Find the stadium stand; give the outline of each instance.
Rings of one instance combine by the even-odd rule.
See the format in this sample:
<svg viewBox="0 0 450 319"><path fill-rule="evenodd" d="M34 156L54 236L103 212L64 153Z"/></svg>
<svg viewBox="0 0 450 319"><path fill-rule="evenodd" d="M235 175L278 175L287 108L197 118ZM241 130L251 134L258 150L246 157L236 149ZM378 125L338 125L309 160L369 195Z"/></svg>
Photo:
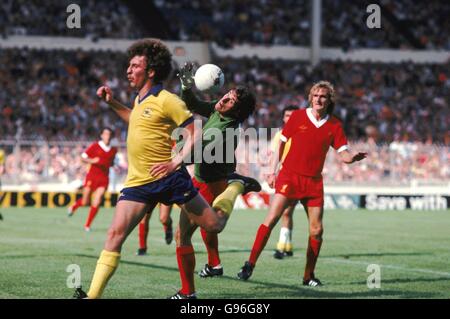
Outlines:
<svg viewBox="0 0 450 319"><path fill-rule="evenodd" d="M270 0L220 1L188 1L159 0L154 2L166 17L176 17L175 30L179 40L202 40L215 41L224 46L245 43L283 45L307 45L310 41L310 2L303 0L299 1L287 0L278 1ZM425 2L399 1L389 0L379 1L383 14L382 29L376 30L365 28L365 22L369 15L366 11L367 6L374 2L369 0L360 1L324 0L322 11L324 15L322 31L323 37L322 41L325 46L351 48L380 48L385 47L400 48L450 49L450 40L447 35L439 30L449 30L448 17L450 13L450 4L444 1L434 0ZM410 25L421 26L411 30Z"/></svg>
<svg viewBox="0 0 450 319"><path fill-rule="evenodd" d="M323 61L314 68L304 61L264 60L255 57L238 59L214 57L212 62L221 66L226 74L227 88L243 82L251 85L257 91L257 111L247 125L255 128L280 126L279 110L292 103L306 108L308 85L323 78L336 84L338 99L335 114L341 118L352 143L366 143L377 160L351 170L335 169L340 165L332 155L324 172L332 182L361 181L406 183L412 179L446 181L449 177L448 166L450 138L450 118L448 113L450 81L450 64L382 63L367 63L347 61ZM79 152L80 142L90 141L102 126L113 126L116 130L117 143L124 143L126 135L126 126L95 97L95 89L102 83L108 83L121 101L131 101L133 95L123 74L127 62L125 53L114 51L103 52L10 48L0 50L0 75L2 86L0 93L0 136L7 155L5 182L68 181L79 179L84 172L81 163L69 163ZM310 42L309 1L255 1L176 1L156 0L153 6L171 20L170 39L214 41L228 47L240 43L306 45ZM341 47L345 49L390 47L404 49L415 48L450 49L449 32L440 32L441 28L448 29L449 4L441 1L417 2L383 0L379 2L383 11L383 29L379 31L360 27L367 14L365 10L366 1L347 3L344 11L341 1L323 0L323 45ZM84 27L78 30L68 29L57 14L67 16L65 9L70 1L49 1L44 8L36 1L17 1L5 0L0 5L0 33L5 37L12 35L38 35L119 38L133 38L149 35L141 25L133 6L121 1L79 1L83 14ZM96 13L104 9L114 12L106 19L97 17ZM168 84L169 89L179 91L178 81L172 77ZM419 26L409 33L404 26L412 23ZM241 166L242 171L252 170L258 175L259 169ZM435 19L426 20L431 14Z"/></svg>
<svg viewBox="0 0 450 319"><path fill-rule="evenodd" d="M336 113L343 121L349 138L353 140L371 138L378 142L417 141L450 145L448 110L450 79L450 65L384 64L337 62L324 62L314 69L302 63L281 61L267 61L254 59L217 59L213 62L221 66L227 76L228 86L232 87L238 83L247 83L255 88L258 96L258 111L249 124L256 127L279 127L278 111L292 103L306 108L308 85L321 79L326 79L336 84L339 96ZM0 132L5 139L18 135L27 140L87 140L103 126L117 125L119 141L124 141L125 127L112 112L103 112L107 108L95 98L95 88L106 81L122 101L131 101L134 93L130 91L123 73L126 67L126 56L122 53L108 53L108 60L103 59L103 53L57 50L53 51L13 49L0 52L0 70L5 87L0 94L2 118ZM178 82L174 79L168 86L178 92ZM118 68L108 68L112 64Z"/></svg>
<svg viewBox="0 0 450 319"><path fill-rule="evenodd" d="M42 5L42 1L32 0L6 0L1 2L0 7L0 32L3 36L14 35L42 35L102 38L138 38L143 36L142 26L125 3L119 0L105 1L107 0L95 1L80 0L75 2L70 0L57 1L59 0L53 0L45 1L45 5ZM67 14L66 9L72 3L78 4L83 10L81 11L83 27L79 29L69 29L66 25ZM105 12L109 14L100 14Z"/></svg>
<svg viewBox="0 0 450 319"><path fill-rule="evenodd" d="M224 47L245 43L279 45L308 45L310 41L310 2L306 0L247 0L239 1L157 0L144 11L153 13L152 20L158 14L170 22L169 30L162 35L147 32L158 32L141 19L138 10L129 2L114 0L87 1L87 0L76 1L83 9L83 29L68 29L65 24L66 8L72 1L46 1L45 7L35 0L20 1L6 0L0 4L0 32L3 36L14 35L42 35L102 38L137 38L145 36L156 36L166 39L188 41L213 41ZM346 49L365 48L382 48L386 47L402 49L412 48L421 49L450 49L450 40L448 36L449 25L450 5L447 1L434 0L423 2L403 0L388 0L378 1L382 10L382 28L378 30L365 28L365 23L368 15L365 8L374 1L366 0L354 2L340 0L323 0L322 44L331 47L342 47ZM98 14L107 11L108 15ZM411 25L418 26L412 29Z"/></svg>

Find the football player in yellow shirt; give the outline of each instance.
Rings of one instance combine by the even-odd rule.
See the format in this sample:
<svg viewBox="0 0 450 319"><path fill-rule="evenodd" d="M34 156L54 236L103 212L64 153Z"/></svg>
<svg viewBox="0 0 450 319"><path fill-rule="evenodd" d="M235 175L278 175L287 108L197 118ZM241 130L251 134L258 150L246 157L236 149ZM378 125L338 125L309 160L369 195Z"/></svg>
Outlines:
<svg viewBox="0 0 450 319"><path fill-rule="evenodd" d="M122 245L128 236L148 211L152 211L158 202L168 205L176 204L182 208L191 221L209 232L220 232L225 226L238 195L244 192L244 184L237 181L230 183L225 191L216 198L211 208L193 185L190 176L182 164L189 158L195 141L201 138L202 130L194 130L193 116L184 103L178 96L163 89L162 83L168 76L171 70L171 52L161 41L154 39L144 39L134 43L128 50L129 64L127 71L127 77L131 87L138 92L132 110L114 99L111 89L107 86L101 86L97 91L97 95L102 99L128 124L127 147L129 166L126 181L119 197L112 223L108 231L106 242L100 256L87 295L79 286L75 293L74 298L100 298L107 283L118 267ZM184 147L177 155L172 156L172 133L176 127L183 127L187 131ZM177 248L187 261L195 261L193 246L182 246ZM173 297L180 298L196 298L195 294L189 295L178 293Z"/></svg>

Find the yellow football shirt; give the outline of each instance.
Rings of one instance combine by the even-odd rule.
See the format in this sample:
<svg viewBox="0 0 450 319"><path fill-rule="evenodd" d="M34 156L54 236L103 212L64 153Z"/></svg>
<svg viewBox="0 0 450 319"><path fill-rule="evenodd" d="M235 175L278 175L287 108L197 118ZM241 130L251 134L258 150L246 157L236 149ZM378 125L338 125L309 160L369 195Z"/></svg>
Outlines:
<svg viewBox="0 0 450 319"><path fill-rule="evenodd" d="M187 108L184 102L176 95L165 90L161 90L155 94L147 94L141 102L138 96L136 97L129 121L127 141L128 167L128 172L124 187L131 187L143 185L157 180L161 177L150 176L150 171L151 167L156 164L170 161L172 158L172 147L173 143L171 137L173 130L192 118L192 114Z"/></svg>
<svg viewBox="0 0 450 319"><path fill-rule="evenodd" d="M279 130L275 135L272 140L271 143L271 151L274 153L272 154L277 154L279 149L280 144L281 134L282 130ZM291 139L289 139L285 145L282 156L281 161L282 162L283 162L287 155L289 151L291 144Z"/></svg>

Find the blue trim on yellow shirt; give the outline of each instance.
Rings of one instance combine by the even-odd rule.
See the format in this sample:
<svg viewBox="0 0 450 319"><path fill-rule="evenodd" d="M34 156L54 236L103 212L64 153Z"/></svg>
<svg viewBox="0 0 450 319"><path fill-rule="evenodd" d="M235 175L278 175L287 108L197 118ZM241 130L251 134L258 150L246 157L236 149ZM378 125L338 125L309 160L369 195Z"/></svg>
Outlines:
<svg viewBox="0 0 450 319"><path fill-rule="evenodd" d="M179 127L185 127L190 124L194 121L194 117L192 116L189 118L180 125Z"/></svg>
<svg viewBox="0 0 450 319"><path fill-rule="evenodd" d="M145 100L148 96L152 95L157 96L163 89L163 88L162 84L160 84L153 86L144 96L142 99L142 101L138 96L138 103L140 103Z"/></svg>

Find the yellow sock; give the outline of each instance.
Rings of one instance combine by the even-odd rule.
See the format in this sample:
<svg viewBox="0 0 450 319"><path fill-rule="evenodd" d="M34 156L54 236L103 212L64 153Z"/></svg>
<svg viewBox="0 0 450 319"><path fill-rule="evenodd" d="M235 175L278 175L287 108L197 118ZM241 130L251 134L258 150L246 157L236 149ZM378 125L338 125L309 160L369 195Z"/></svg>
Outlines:
<svg viewBox="0 0 450 319"><path fill-rule="evenodd" d="M100 298L107 283L114 273L119 263L120 257L120 253L103 250L100 255L97 264L88 294L89 299L95 299Z"/></svg>
<svg viewBox="0 0 450 319"><path fill-rule="evenodd" d="M219 196L217 196L213 203L212 207L217 210L222 210L228 217L232 211L237 197L244 192L244 185L239 182L231 182L228 186Z"/></svg>
<svg viewBox="0 0 450 319"><path fill-rule="evenodd" d="M285 249L284 251L288 252L292 252L293 248L292 244L290 243L286 243L285 245Z"/></svg>
<svg viewBox="0 0 450 319"><path fill-rule="evenodd" d="M278 242L277 245L277 250L283 252L285 251L285 246L287 245L283 242Z"/></svg>

